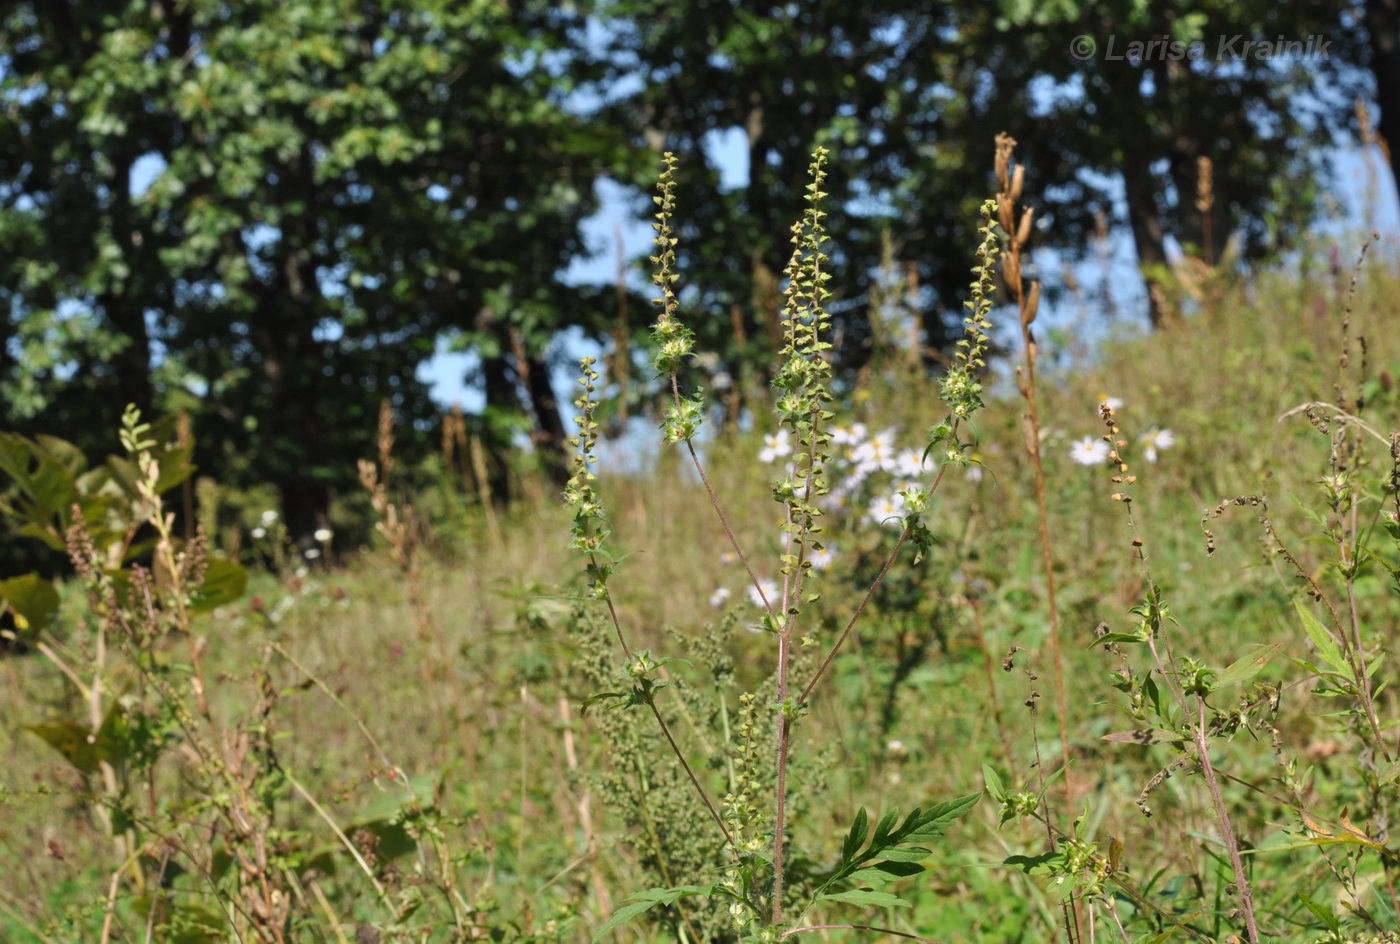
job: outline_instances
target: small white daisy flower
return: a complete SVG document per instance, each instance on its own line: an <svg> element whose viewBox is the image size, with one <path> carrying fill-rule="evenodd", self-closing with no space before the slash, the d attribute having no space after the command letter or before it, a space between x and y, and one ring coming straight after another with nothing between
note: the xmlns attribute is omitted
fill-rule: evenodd
<svg viewBox="0 0 1400 944"><path fill-rule="evenodd" d="M1143 455L1145 460L1150 463L1156 463L1159 451L1174 445L1175 441L1173 432L1168 429L1158 429L1154 427L1141 435L1138 440L1144 447Z"/></svg>
<svg viewBox="0 0 1400 944"><path fill-rule="evenodd" d="M263 539L267 533L265 528L261 527L254 527L250 533L252 538L257 539Z"/></svg>
<svg viewBox="0 0 1400 944"><path fill-rule="evenodd" d="M721 608L731 596L731 591L725 587L720 587L715 589L709 598L709 605L713 608Z"/></svg>
<svg viewBox="0 0 1400 944"><path fill-rule="evenodd" d="M265 510L261 516L261 521L264 527L269 527L278 521L279 516L278 512L274 510Z"/></svg>
<svg viewBox="0 0 1400 944"><path fill-rule="evenodd" d="M896 493L875 498L868 507L867 513L870 521L877 525L883 525L887 523L902 525L906 506L905 498L901 495Z"/></svg>
<svg viewBox="0 0 1400 944"><path fill-rule="evenodd" d="M866 426L859 422L846 425L838 424L832 428L832 444L837 445L856 445L864 440L866 433Z"/></svg>
<svg viewBox="0 0 1400 944"><path fill-rule="evenodd" d="M764 607L764 596L774 607L781 602L777 600L778 588L776 582L766 578L759 578L758 586L750 585L747 590L747 597L753 605L759 607ZM759 593L762 588L762 594Z"/></svg>
<svg viewBox="0 0 1400 944"><path fill-rule="evenodd" d="M830 546L824 546L820 549L814 550L809 558L813 569L818 570L825 570L830 566L834 559L834 548Z"/></svg>
<svg viewBox="0 0 1400 944"><path fill-rule="evenodd" d="M1070 457L1075 463L1086 466L1094 466L1101 465L1107 460L1110 450L1109 445L1101 439L1097 439L1093 437L1086 437L1072 444L1070 451Z"/></svg>
<svg viewBox="0 0 1400 944"><path fill-rule="evenodd" d="M1109 409L1116 412L1123 408L1124 402L1121 398L1108 396L1100 396L1099 401L1099 406L1101 410L1105 406Z"/></svg>
<svg viewBox="0 0 1400 944"><path fill-rule="evenodd" d="M319 528L314 532L313 536L315 540L321 543L329 542L333 536L333 531L328 528Z"/></svg>
<svg viewBox="0 0 1400 944"><path fill-rule="evenodd" d="M779 458L786 457L792 453L792 447L790 443L790 432L786 429L780 429L776 433L764 436L764 447L760 450L758 458L761 462L770 463Z"/></svg>
<svg viewBox="0 0 1400 944"><path fill-rule="evenodd" d="M904 449L898 453L895 461L896 467L894 471L896 475L904 479L919 479L923 473L922 454L916 449Z"/></svg>

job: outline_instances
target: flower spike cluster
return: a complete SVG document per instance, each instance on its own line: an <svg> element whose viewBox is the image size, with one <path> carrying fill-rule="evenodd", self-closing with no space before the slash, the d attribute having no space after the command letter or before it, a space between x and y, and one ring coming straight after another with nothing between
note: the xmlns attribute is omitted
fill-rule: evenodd
<svg viewBox="0 0 1400 944"><path fill-rule="evenodd" d="M669 151L663 157L664 169L658 180L658 194L652 198L659 208L652 225L656 235L653 240L658 252L649 259L656 268L653 281L661 291L660 297L653 299L660 311L651 336L657 351L652 364L660 376L670 376L673 396L662 425L665 441L669 443L689 442L696 434L704 418L703 394L687 400L680 395L677 375L686 358L693 354L694 334L677 319L678 301L674 287L679 277L674 270L677 239L672 232L670 222L674 214L675 169L678 159Z"/></svg>

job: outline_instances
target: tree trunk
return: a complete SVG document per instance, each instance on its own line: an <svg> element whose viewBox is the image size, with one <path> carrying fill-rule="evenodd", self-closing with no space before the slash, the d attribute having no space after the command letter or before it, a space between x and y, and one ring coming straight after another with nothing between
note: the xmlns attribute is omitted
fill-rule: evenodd
<svg viewBox="0 0 1400 944"><path fill-rule="evenodd" d="M569 457L566 432L550 377L548 366L540 356L532 355L526 359L525 379L536 430L534 441L538 456L550 480L561 489L570 477Z"/></svg>
<svg viewBox="0 0 1400 944"><path fill-rule="evenodd" d="M1400 147L1400 0L1366 0L1363 16L1368 35L1371 52L1371 67L1375 77L1377 102L1380 109L1380 117L1377 128L1385 155L1390 164L1397 186L1400 191L1400 170L1397 169L1393 152L1396 147Z"/></svg>
<svg viewBox="0 0 1400 944"><path fill-rule="evenodd" d="M1144 161L1130 158L1124 162L1122 172L1124 177L1129 219L1139 264L1142 269L1148 297L1148 311L1151 324L1154 329L1160 328L1170 318L1160 282L1152 270L1167 263L1163 230L1150 169Z"/></svg>

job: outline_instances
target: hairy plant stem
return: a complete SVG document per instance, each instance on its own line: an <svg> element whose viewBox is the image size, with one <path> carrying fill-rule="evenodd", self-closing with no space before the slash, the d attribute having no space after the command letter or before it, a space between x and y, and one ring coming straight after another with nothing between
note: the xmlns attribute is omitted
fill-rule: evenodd
<svg viewBox="0 0 1400 944"><path fill-rule="evenodd" d="M1213 766L1209 758L1209 747L1206 736L1205 703L1201 697L1196 696L1197 716L1194 733L1197 753L1217 817L1218 824L1235 876L1240 905L1251 944L1258 944L1260 937L1254 910L1252 891L1222 792Z"/></svg>

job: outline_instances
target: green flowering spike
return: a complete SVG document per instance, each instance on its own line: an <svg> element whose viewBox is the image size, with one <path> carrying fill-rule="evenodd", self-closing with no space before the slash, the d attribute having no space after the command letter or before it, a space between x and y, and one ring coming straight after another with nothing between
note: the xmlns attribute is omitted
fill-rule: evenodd
<svg viewBox="0 0 1400 944"><path fill-rule="evenodd" d="M678 276L673 270L676 260L675 246L677 241L671 229L670 221L674 214L674 175L677 159L673 153L667 152L663 157L664 169L658 180L658 194L654 199L660 209L655 215L656 222L652 224L656 234L652 241L657 247L657 254L649 258L656 269L652 282L660 288L661 296L652 301L661 308L651 336L658 349L652 363L660 376L674 375L693 352L694 336L677 318L678 301L674 289Z"/></svg>
<svg viewBox="0 0 1400 944"><path fill-rule="evenodd" d="M782 361L772 385L779 391L774 407L780 423L794 433L796 468L785 479L772 483L774 499L787 507L782 529L792 536L792 552L784 557L783 573L805 579L813 574L805 550L820 529L815 498L827 493L824 470L831 457L827 453L830 437L822 425L833 417L826 407L833 400L828 388L831 372L828 354L832 346L823 339L832 327L823 303L831 296L824 286L831 277L824 269L829 260L822 247L830 238L825 234L822 185L825 179L826 148L817 148L809 168L810 182L805 189L807 206L800 221L792 226L793 253L784 273L788 280L784 302ZM797 607L792 605L787 613L795 615Z"/></svg>
<svg viewBox="0 0 1400 944"><path fill-rule="evenodd" d="M997 258L1000 251L996 221L993 217L996 207L995 200L986 200L979 210L984 224L978 228L983 239L976 252L979 262L972 270L977 279L971 285L971 299L964 303L970 314L964 319L964 337L957 342L954 362L940 380L940 397L947 404L952 420L965 421L984 405L980 372L986 365L985 356L992 326L988 317L992 308ZM952 423L942 423L929 430L930 446L926 456L940 443L945 446L944 461L951 464L964 464L968 461L963 444L957 440Z"/></svg>
<svg viewBox="0 0 1400 944"><path fill-rule="evenodd" d="M596 477L589 468L597 461L595 450L599 427L594 417L598 403L592 398L600 375L593 369L597 359L586 357L579 361L582 370L579 383L583 391L574 402L580 412L574 420L580 434L569 442L578 450L573 459L573 473L566 484L563 495L565 502L576 510L571 530L574 538L568 546L590 556L588 571L591 581L591 595L598 599L607 599L606 581L614 568L599 565L591 559L596 555L608 556L603 546L609 532L607 515L591 484Z"/></svg>

